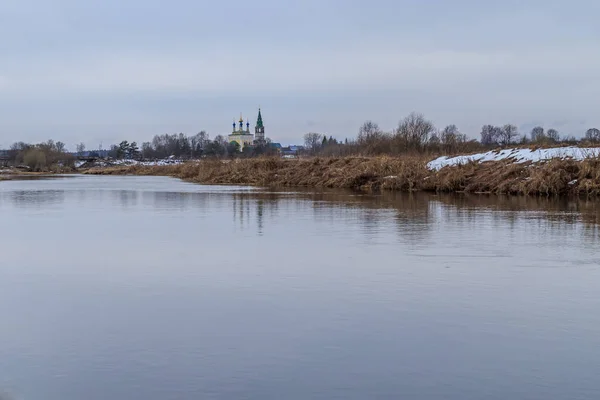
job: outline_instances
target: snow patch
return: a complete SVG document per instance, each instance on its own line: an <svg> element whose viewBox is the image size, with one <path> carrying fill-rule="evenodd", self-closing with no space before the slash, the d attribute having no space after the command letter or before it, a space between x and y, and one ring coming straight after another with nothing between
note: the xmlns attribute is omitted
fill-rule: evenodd
<svg viewBox="0 0 600 400"><path fill-rule="evenodd" d="M447 166L463 165L472 162L500 161L505 160L512 160L516 163L535 162L539 162L554 159L567 159L582 160L588 158L600 156L600 148L591 148L564 147L560 148L538 149L537 150L525 149L513 149L495 150L487 152L464 156L451 157L443 156L429 162L426 166L432 170L438 170Z"/></svg>
<svg viewBox="0 0 600 400"><path fill-rule="evenodd" d="M150 161L142 161L122 159L114 160L98 160L91 163L94 167L129 166L139 165L144 166L154 166L177 165L185 162L182 160L178 160L171 158L167 159L163 159ZM77 161L75 164L76 168L79 168L88 162L85 161Z"/></svg>
<svg viewBox="0 0 600 400"><path fill-rule="evenodd" d="M172 158L168 158L170 159L165 159L150 161L125 160L112 160L109 162L113 165L123 165L127 166L132 165L153 166L172 165L182 164L184 162L181 160L176 160Z"/></svg>

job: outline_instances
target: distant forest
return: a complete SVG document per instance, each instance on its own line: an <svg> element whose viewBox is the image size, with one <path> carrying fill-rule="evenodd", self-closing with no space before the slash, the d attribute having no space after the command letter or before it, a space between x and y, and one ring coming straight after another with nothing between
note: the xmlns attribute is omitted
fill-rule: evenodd
<svg viewBox="0 0 600 400"><path fill-rule="evenodd" d="M530 132L519 132L515 125L507 124L502 126L484 125L481 129L479 140L469 138L455 125L449 125L440 130L420 113L412 113L398 123L397 128L390 132L383 131L374 121L366 121L351 139L346 138L342 140L316 132L311 132L304 135L304 146L299 150L298 155L318 156L382 155L399 156L409 154L451 155L519 145L553 146L562 144L600 146L600 129L591 128L584 132L581 139L562 134L555 129L545 129L541 126L533 128ZM51 165L72 166L78 154L105 156L115 159L162 159L170 157L180 159L250 157L265 155L278 155L278 149L272 145L270 140L260 146L246 147L240 152L237 144L228 142L225 136L218 135L212 140L204 130L196 134L189 136L183 133L156 135L152 140L139 145L134 141L124 140L104 151L92 150L87 152L83 142L75 146L75 152L68 152L65 143L50 140L40 144L14 143L4 154L4 162L26 165L35 170L42 170Z"/></svg>
<svg viewBox="0 0 600 400"><path fill-rule="evenodd" d="M484 125L481 129L479 140L469 138L455 125L449 125L441 129L436 128L434 124L421 114L412 113L397 124L397 128L390 132L383 131L374 121L367 121L361 126L355 139L340 142L332 137L327 137L318 133L309 133L304 136L305 150L311 154L335 156L348 155L379 155L428 154L451 155L521 145L554 146L563 144L576 145L588 145L592 146L600 144L600 130L596 128L590 128L584 134L583 138L578 140L573 136L563 136L555 129L546 130L540 126L533 128L530 132L521 133L515 125L507 124L502 126Z"/></svg>

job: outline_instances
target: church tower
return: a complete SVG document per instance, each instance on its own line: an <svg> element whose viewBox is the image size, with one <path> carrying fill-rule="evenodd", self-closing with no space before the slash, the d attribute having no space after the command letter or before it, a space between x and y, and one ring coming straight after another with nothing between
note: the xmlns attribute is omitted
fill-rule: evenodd
<svg viewBox="0 0 600 400"><path fill-rule="evenodd" d="M241 113L238 123L236 125L235 118L232 125L233 129L231 133L228 136L229 143L235 142L239 145L239 149L243 151L243 147L250 146L253 144L254 135L251 134L250 129L250 124L248 120L246 120L246 126L244 131L244 120Z"/></svg>
<svg viewBox="0 0 600 400"><path fill-rule="evenodd" d="M255 128L255 141L260 143L264 143L265 141L265 134L263 122L260 108L259 108L257 120Z"/></svg>

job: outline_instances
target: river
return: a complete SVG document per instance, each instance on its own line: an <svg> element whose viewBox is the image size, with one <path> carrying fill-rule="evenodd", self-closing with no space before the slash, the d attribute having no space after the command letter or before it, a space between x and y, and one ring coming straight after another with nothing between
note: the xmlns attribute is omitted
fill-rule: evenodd
<svg viewBox="0 0 600 400"><path fill-rule="evenodd" d="M600 399L600 257L599 242L600 202L471 196L437 196L421 194L364 195L337 191L272 191L252 188L194 185L163 177L74 176L49 179L0 182L0 391L13 400L316 399Z"/></svg>

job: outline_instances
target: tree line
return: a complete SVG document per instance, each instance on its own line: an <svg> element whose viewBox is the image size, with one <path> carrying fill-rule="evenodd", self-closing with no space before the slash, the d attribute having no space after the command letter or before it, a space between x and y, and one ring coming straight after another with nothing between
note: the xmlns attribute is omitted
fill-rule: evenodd
<svg viewBox="0 0 600 400"><path fill-rule="evenodd" d="M315 132L304 134L304 147L301 153L309 155L338 156L355 155L398 155L414 153L437 154L453 154L473 152L519 144L551 145L555 144L590 145L600 144L600 129L594 128L588 129L580 140L570 135L563 135L555 129L545 129L539 125L528 132L522 134L516 126L511 124L482 126L479 139L470 139L455 125L449 125L440 130L420 113L411 113L399 122L398 126L392 131L383 131L376 122L367 121L362 124L354 138L341 140ZM183 133L156 135L151 141L143 142L140 147L137 142L124 140L111 146L107 153L108 157L115 159L163 159L171 157L179 159L195 159L203 157L248 157L277 154L277 150L271 147L269 139L261 145L245 147L241 152L237 143L230 143L224 135L218 135L211 139L205 130L190 136ZM31 169L39 171L47 170L49 166L73 167L77 158L66 150L64 142L49 140L45 143L31 144L20 142L14 143L7 152L10 164L25 165ZM85 145L81 143L75 146L78 154L85 152ZM88 155L94 155L94 150Z"/></svg>
<svg viewBox="0 0 600 400"><path fill-rule="evenodd" d="M8 151L8 161L13 164L18 165L24 165L34 171L46 171L50 167L60 170L60 168L73 168L76 158L66 151L66 145L62 142L58 141L48 140L49 141L36 144L30 144L23 142L18 142L13 144Z"/></svg>
<svg viewBox="0 0 600 400"><path fill-rule="evenodd" d="M246 147L240 152L239 144L235 142L228 142L227 138L222 135L217 135L212 141L206 131L200 131L199 133L189 136L183 133L156 135L150 142L143 142L139 148L137 142L122 141L119 145L112 145L109 151L109 157L117 159L127 158L138 159L161 159L172 157L179 159L194 159L202 157L219 157L242 156L251 157L269 153L269 148L270 138L265 143Z"/></svg>
<svg viewBox="0 0 600 400"><path fill-rule="evenodd" d="M312 132L304 135L305 152L312 155L333 155L337 156L352 155L398 155L411 153L453 154L477 151L520 144L527 145L582 144L596 145L600 143L600 130L596 128L587 129L581 141L570 135L562 135L555 129L546 130L540 126L535 127L527 134L520 133L517 127L512 124L506 124L501 126L489 125L482 126L479 140L468 138L466 134L462 133L456 125L449 125L440 130L429 120L419 113L411 113L399 122L397 128L390 132L383 131L376 122L367 121L361 126L355 139L339 141L321 134Z"/></svg>

